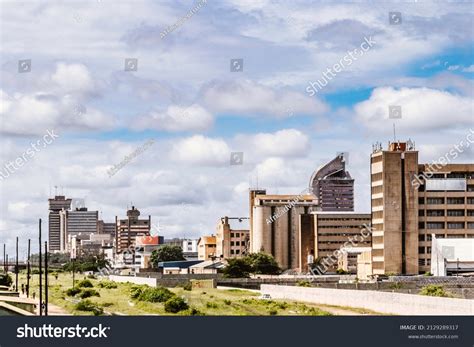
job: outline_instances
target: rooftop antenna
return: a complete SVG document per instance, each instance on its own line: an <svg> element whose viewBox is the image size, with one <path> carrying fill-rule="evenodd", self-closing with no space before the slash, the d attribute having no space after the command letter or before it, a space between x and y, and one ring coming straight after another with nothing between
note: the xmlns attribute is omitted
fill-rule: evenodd
<svg viewBox="0 0 474 347"><path fill-rule="evenodd" d="M58 186L56 185L54 186L55 190L55 196L59 195L57 194L58 190Z"/></svg>
<svg viewBox="0 0 474 347"><path fill-rule="evenodd" d="M393 130L394 138L394 142L396 142L396 127L394 122L393 125Z"/></svg>

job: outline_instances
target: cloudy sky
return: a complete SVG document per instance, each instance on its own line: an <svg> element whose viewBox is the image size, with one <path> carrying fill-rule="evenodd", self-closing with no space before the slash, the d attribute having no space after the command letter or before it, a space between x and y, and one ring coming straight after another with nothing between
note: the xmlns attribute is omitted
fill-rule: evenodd
<svg viewBox="0 0 474 347"><path fill-rule="evenodd" d="M312 172L340 152L348 152L349 170L356 180L356 211L369 210L369 158L373 143L392 141L394 123L398 140L414 139L422 162L433 161L463 139L473 126L474 28L472 3L447 4L420 2L388 3L368 2L331 4L321 1L228 0L224 1L117 1L105 0L44 2L3 0L1 4L0 165L0 243L7 242L10 255L14 248L14 238L19 234L23 256L27 237L36 238L37 219L42 217L47 231L47 199L57 191L71 198L84 199L87 208L100 211L105 222L122 215L132 203L146 215L151 214L155 230L166 237L182 236L193 237L212 232L220 216L248 216L248 186L265 188L272 193L298 193L307 187ZM456 162L473 162L473 145L458 156ZM401 106L402 119L389 119L389 106ZM243 152L243 165L230 165L231 152ZM58 135L49 145L42 141L49 130ZM126 164L110 178L108 170L120 163ZM5 165L20 158L20 163L8 172ZM325 85L315 92L309 87L319 80ZM369 40L371 46L364 52L360 45ZM323 72L331 79L324 83Z"/></svg>

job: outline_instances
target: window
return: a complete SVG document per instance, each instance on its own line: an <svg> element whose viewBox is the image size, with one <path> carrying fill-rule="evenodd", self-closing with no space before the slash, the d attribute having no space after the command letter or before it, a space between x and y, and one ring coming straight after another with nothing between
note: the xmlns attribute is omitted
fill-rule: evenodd
<svg viewBox="0 0 474 347"><path fill-rule="evenodd" d="M432 235L431 234L427 234L427 241L432 241Z"/></svg>
<svg viewBox="0 0 474 347"><path fill-rule="evenodd" d="M236 241L235 245L236 243L236 246L240 246L240 241Z"/></svg>
<svg viewBox="0 0 474 347"><path fill-rule="evenodd" d="M423 222L419 222L418 227L420 229L424 229L425 227L425 223Z"/></svg>
<svg viewBox="0 0 474 347"><path fill-rule="evenodd" d="M463 229L464 227L464 223L462 222L448 222L447 225L448 229Z"/></svg>
<svg viewBox="0 0 474 347"><path fill-rule="evenodd" d="M234 241L231 241L230 244L232 246L234 246Z"/></svg>
<svg viewBox="0 0 474 347"><path fill-rule="evenodd" d="M235 249L235 254L240 254L240 250L238 248L236 251Z"/></svg>
<svg viewBox="0 0 474 347"><path fill-rule="evenodd" d="M444 210L427 210L427 216L433 217L434 216L444 216Z"/></svg>
<svg viewBox="0 0 474 347"><path fill-rule="evenodd" d="M425 235L424 234L420 234L419 237L419 241L425 241Z"/></svg>
<svg viewBox="0 0 474 347"><path fill-rule="evenodd" d="M474 216L474 210L467 210L467 216Z"/></svg>
<svg viewBox="0 0 474 347"><path fill-rule="evenodd" d="M448 216L464 216L464 210L448 210L447 213Z"/></svg>
<svg viewBox="0 0 474 347"><path fill-rule="evenodd" d="M444 198L427 198L427 204L444 204Z"/></svg>
<svg viewBox="0 0 474 347"><path fill-rule="evenodd" d="M428 222L427 225L427 229L444 229L444 222Z"/></svg>
<svg viewBox="0 0 474 347"><path fill-rule="evenodd" d="M234 237L234 233L230 233L230 237L233 238Z"/></svg>
<svg viewBox="0 0 474 347"><path fill-rule="evenodd" d="M474 229L474 222L468 222L467 225L467 229Z"/></svg>
<svg viewBox="0 0 474 347"><path fill-rule="evenodd" d="M462 197L457 197L455 198L448 198L447 201L448 204L464 204L464 198Z"/></svg>
<svg viewBox="0 0 474 347"><path fill-rule="evenodd" d="M425 247L419 247L418 253L421 254L425 254Z"/></svg>
<svg viewBox="0 0 474 347"><path fill-rule="evenodd" d="M474 185L468 185L467 188L468 193L469 192L473 192L474 190Z"/></svg>
<svg viewBox="0 0 474 347"><path fill-rule="evenodd" d="M230 254L234 254L234 250L232 248L230 251Z"/></svg>
<svg viewBox="0 0 474 347"><path fill-rule="evenodd" d="M427 253L430 254L431 252L431 247L427 247Z"/></svg>
<svg viewBox="0 0 474 347"><path fill-rule="evenodd" d="M443 234L436 234L435 237L438 238L445 238L445 235Z"/></svg>
<svg viewBox="0 0 474 347"><path fill-rule="evenodd" d="M467 204L474 204L474 198L472 197L468 197L467 200Z"/></svg>
<svg viewBox="0 0 474 347"><path fill-rule="evenodd" d="M425 198L421 197L418 199L418 203L420 204L424 204L424 199Z"/></svg>
<svg viewBox="0 0 474 347"><path fill-rule="evenodd" d="M419 210L418 216L419 215L420 216L424 216L425 215L424 210Z"/></svg>

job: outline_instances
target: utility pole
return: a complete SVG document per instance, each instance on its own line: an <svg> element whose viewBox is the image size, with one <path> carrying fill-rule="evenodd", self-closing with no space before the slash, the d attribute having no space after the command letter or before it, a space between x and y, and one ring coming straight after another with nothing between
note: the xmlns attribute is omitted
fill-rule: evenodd
<svg viewBox="0 0 474 347"><path fill-rule="evenodd" d="M48 245L47 241L44 242L45 246L45 256L44 260L45 264L45 301L44 312L45 316L48 316L48 249Z"/></svg>
<svg viewBox="0 0 474 347"><path fill-rule="evenodd" d="M42 249L41 230L41 217L39 220L39 312L41 317L43 315L42 302L42 276Z"/></svg>
<svg viewBox="0 0 474 347"><path fill-rule="evenodd" d="M5 273L7 273L6 266L6 244L4 244L3 247L3 269Z"/></svg>
<svg viewBox="0 0 474 347"><path fill-rule="evenodd" d="M16 292L19 292L18 285L18 274L19 270L18 253L18 237L16 237L16 256L15 273L15 284Z"/></svg>
<svg viewBox="0 0 474 347"><path fill-rule="evenodd" d="M27 278L26 293L28 299L29 297L30 279L31 268L30 263L30 255L31 239L28 239L28 247L27 264Z"/></svg>

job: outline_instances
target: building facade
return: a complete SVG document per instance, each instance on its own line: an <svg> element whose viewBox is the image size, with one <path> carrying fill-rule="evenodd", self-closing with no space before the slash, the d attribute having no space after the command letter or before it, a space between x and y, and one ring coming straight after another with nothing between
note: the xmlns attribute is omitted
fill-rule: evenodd
<svg viewBox="0 0 474 347"><path fill-rule="evenodd" d="M65 196L59 195L61 196L56 195L53 199L48 199L49 205L49 218L48 223L49 231L48 229L49 239L48 246L50 252L57 252L61 251L61 232L60 211L65 210L69 210L71 206L72 199L66 199Z"/></svg>
<svg viewBox="0 0 474 347"><path fill-rule="evenodd" d="M70 245L71 237L76 237L76 240L89 240L91 234L97 234L99 226L98 219L98 211L88 211L87 208L83 207L73 211L65 210L60 211L60 252L66 252L70 250Z"/></svg>
<svg viewBox="0 0 474 347"><path fill-rule="evenodd" d="M418 164L418 154L412 142L390 142L387 150L383 150L380 144L375 144L371 159L371 181L372 239L372 266L374 274L417 274L431 271L431 234L435 233L438 238L472 238L474 233L474 164Z"/></svg>
<svg viewBox="0 0 474 347"><path fill-rule="evenodd" d="M319 206L321 211L354 211L354 180L345 168L346 162L344 155L340 154L334 159L314 172L310 180L310 191L317 197Z"/></svg>
<svg viewBox="0 0 474 347"><path fill-rule="evenodd" d="M203 236L199 239L198 244L198 260L212 260L212 259L217 257L216 247L217 249L216 241L216 237L213 235L209 236Z"/></svg>
<svg viewBox="0 0 474 347"><path fill-rule="evenodd" d="M226 259L229 258L242 257L248 253L249 241L249 235L248 222L249 218L245 217L226 217L221 218L218 223L216 229L216 253L219 258L221 256Z"/></svg>

